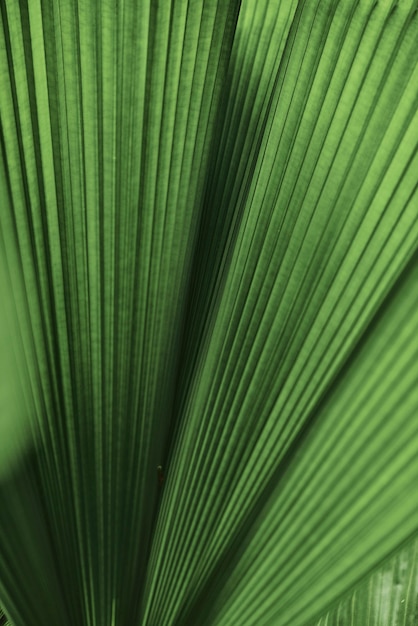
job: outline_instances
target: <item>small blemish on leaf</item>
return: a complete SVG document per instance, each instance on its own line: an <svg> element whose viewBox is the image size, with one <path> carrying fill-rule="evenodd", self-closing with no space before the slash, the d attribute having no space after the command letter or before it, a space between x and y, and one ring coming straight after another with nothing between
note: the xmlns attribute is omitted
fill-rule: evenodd
<svg viewBox="0 0 418 626"><path fill-rule="evenodd" d="M164 476L163 467L160 465L158 465L157 468L157 472L158 482L161 487L164 482Z"/></svg>

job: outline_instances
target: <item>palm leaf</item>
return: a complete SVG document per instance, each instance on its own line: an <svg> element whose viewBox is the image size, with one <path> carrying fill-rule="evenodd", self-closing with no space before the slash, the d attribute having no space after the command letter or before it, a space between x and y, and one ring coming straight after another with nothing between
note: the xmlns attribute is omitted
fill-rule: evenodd
<svg viewBox="0 0 418 626"><path fill-rule="evenodd" d="M63 624L301 625L339 618L342 604L392 556L410 548L418 530L416 487L418 478L417 309L418 180L417 2L278 1L119 2L9 0L0 5L1 249L10 349L17 366L3 370L16 389L1 417L15 443L1 466L0 559L0 599L15 625ZM374 581L359 600L362 607L380 586ZM364 614L355 604L350 619Z"/></svg>

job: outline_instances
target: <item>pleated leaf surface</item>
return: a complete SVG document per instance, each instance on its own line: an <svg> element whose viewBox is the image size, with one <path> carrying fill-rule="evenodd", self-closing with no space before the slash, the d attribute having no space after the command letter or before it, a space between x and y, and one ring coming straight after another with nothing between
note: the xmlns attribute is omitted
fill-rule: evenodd
<svg viewBox="0 0 418 626"><path fill-rule="evenodd" d="M112 626L305 626L413 624L416 593L415 539L418 531L418 17L416 0L291 0L211 0L91 2L84 0L7 0L0 4L0 218L1 284L12 337L2 334L2 431L15 447L0 443L0 600L15 626L61 625ZM401 592L391 580L405 563Z"/></svg>

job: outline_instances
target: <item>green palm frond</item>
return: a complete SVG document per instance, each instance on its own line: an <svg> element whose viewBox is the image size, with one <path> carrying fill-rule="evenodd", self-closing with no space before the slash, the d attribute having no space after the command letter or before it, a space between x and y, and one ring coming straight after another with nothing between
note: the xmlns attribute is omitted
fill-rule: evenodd
<svg viewBox="0 0 418 626"><path fill-rule="evenodd" d="M384 626L413 623L417 595L416 540L418 533L418 314L418 6L416 0L188 0L168 1L6 0L0 3L0 325L2 386L0 436L0 600L15 626L124 626Z"/></svg>

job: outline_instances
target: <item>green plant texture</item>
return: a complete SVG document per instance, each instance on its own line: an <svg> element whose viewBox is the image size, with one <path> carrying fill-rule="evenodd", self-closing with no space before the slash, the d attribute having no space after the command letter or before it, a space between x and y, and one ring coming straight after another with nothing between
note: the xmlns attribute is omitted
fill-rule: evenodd
<svg viewBox="0 0 418 626"><path fill-rule="evenodd" d="M412 626L418 625L418 1L409 0L0 0L0 605L0 624L19 626Z"/></svg>

